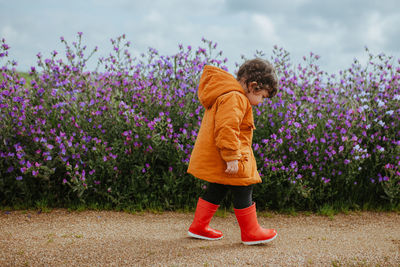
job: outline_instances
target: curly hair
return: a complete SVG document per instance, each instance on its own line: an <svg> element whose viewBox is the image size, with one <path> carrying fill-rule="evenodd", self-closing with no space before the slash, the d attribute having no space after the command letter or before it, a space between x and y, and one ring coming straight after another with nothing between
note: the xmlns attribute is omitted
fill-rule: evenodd
<svg viewBox="0 0 400 267"><path fill-rule="evenodd" d="M255 89L256 91L267 90L269 94L269 98L270 98L276 95L278 87L278 78L276 74L273 65L269 61L259 58L254 59L245 61L240 67L237 74L237 81L244 81L247 86L251 82L257 82L257 86Z"/></svg>

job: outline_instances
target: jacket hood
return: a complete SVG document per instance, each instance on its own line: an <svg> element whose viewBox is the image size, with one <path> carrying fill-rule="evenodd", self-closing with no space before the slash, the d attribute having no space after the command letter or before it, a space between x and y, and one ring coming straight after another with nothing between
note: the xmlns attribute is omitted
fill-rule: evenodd
<svg viewBox="0 0 400 267"><path fill-rule="evenodd" d="M233 75L219 68L214 66L206 65L203 70L203 72L199 82L198 95L200 102L206 109L210 108L214 103L218 97L229 92L236 91L245 94L245 92L240 83L235 79Z"/></svg>

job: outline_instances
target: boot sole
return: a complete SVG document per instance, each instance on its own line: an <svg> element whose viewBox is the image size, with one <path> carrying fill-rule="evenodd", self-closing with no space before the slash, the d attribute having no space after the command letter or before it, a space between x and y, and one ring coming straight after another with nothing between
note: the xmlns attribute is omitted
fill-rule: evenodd
<svg viewBox="0 0 400 267"><path fill-rule="evenodd" d="M194 234L189 231L188 230L188 235L195 238L199 239L208 240L219 240L223 238L223 236L222 236L218 238L211 238L207 237Z"/></svg>
<svg viewBox="0 0 400 267"><path fill-rule="evenodd" d="M277 233L273 238L266 240L252 241L246 242L242 241L243 244L247 245L251 245L262 244L270 242L274 240L278 235Z"/></svg>

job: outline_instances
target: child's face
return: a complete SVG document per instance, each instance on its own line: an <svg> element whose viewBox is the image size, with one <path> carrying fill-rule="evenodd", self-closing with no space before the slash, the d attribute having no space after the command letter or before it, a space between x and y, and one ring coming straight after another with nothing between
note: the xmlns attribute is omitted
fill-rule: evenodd
<svg viewBox="0 0 400 267"><path fill-rule="evenodd" d="M255 82L250 82L246 91L246 96L247 96L249 100L251 105L255 106L258 105L264 101L264 99L268 98L269 94L267 90L263 90L257 91L254 89L257 87L257 83Z"/></svg>

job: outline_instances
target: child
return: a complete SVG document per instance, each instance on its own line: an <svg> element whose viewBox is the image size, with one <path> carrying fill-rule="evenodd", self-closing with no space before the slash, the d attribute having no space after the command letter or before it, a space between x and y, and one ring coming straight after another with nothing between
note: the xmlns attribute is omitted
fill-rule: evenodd
<svg viewBox="0 0 400 267"><path fill-rule="evenodd" d="M223 237L222 232L209 227L209 223L227 192L231 190L233 196L234 211L241 230L241 239L244 244L249 245L269 242L276 238L277 232L273 229L265 229L260 227L257 220L255 203L252 202L253 185L261 182L252 149L252 139L254 126L252 106L262 103L264 99L273 97L277 91L278 81L273 67L268 61L256 58L245 62L238 70L237 79L227 72L214 66L205 66L199 83L198 96L201 103L206 108L189 164L188 172L198 178L209 182L206 192L198 201L193 222L189 229L188 234L192 237L209 240L217 240Z"/></svg>

